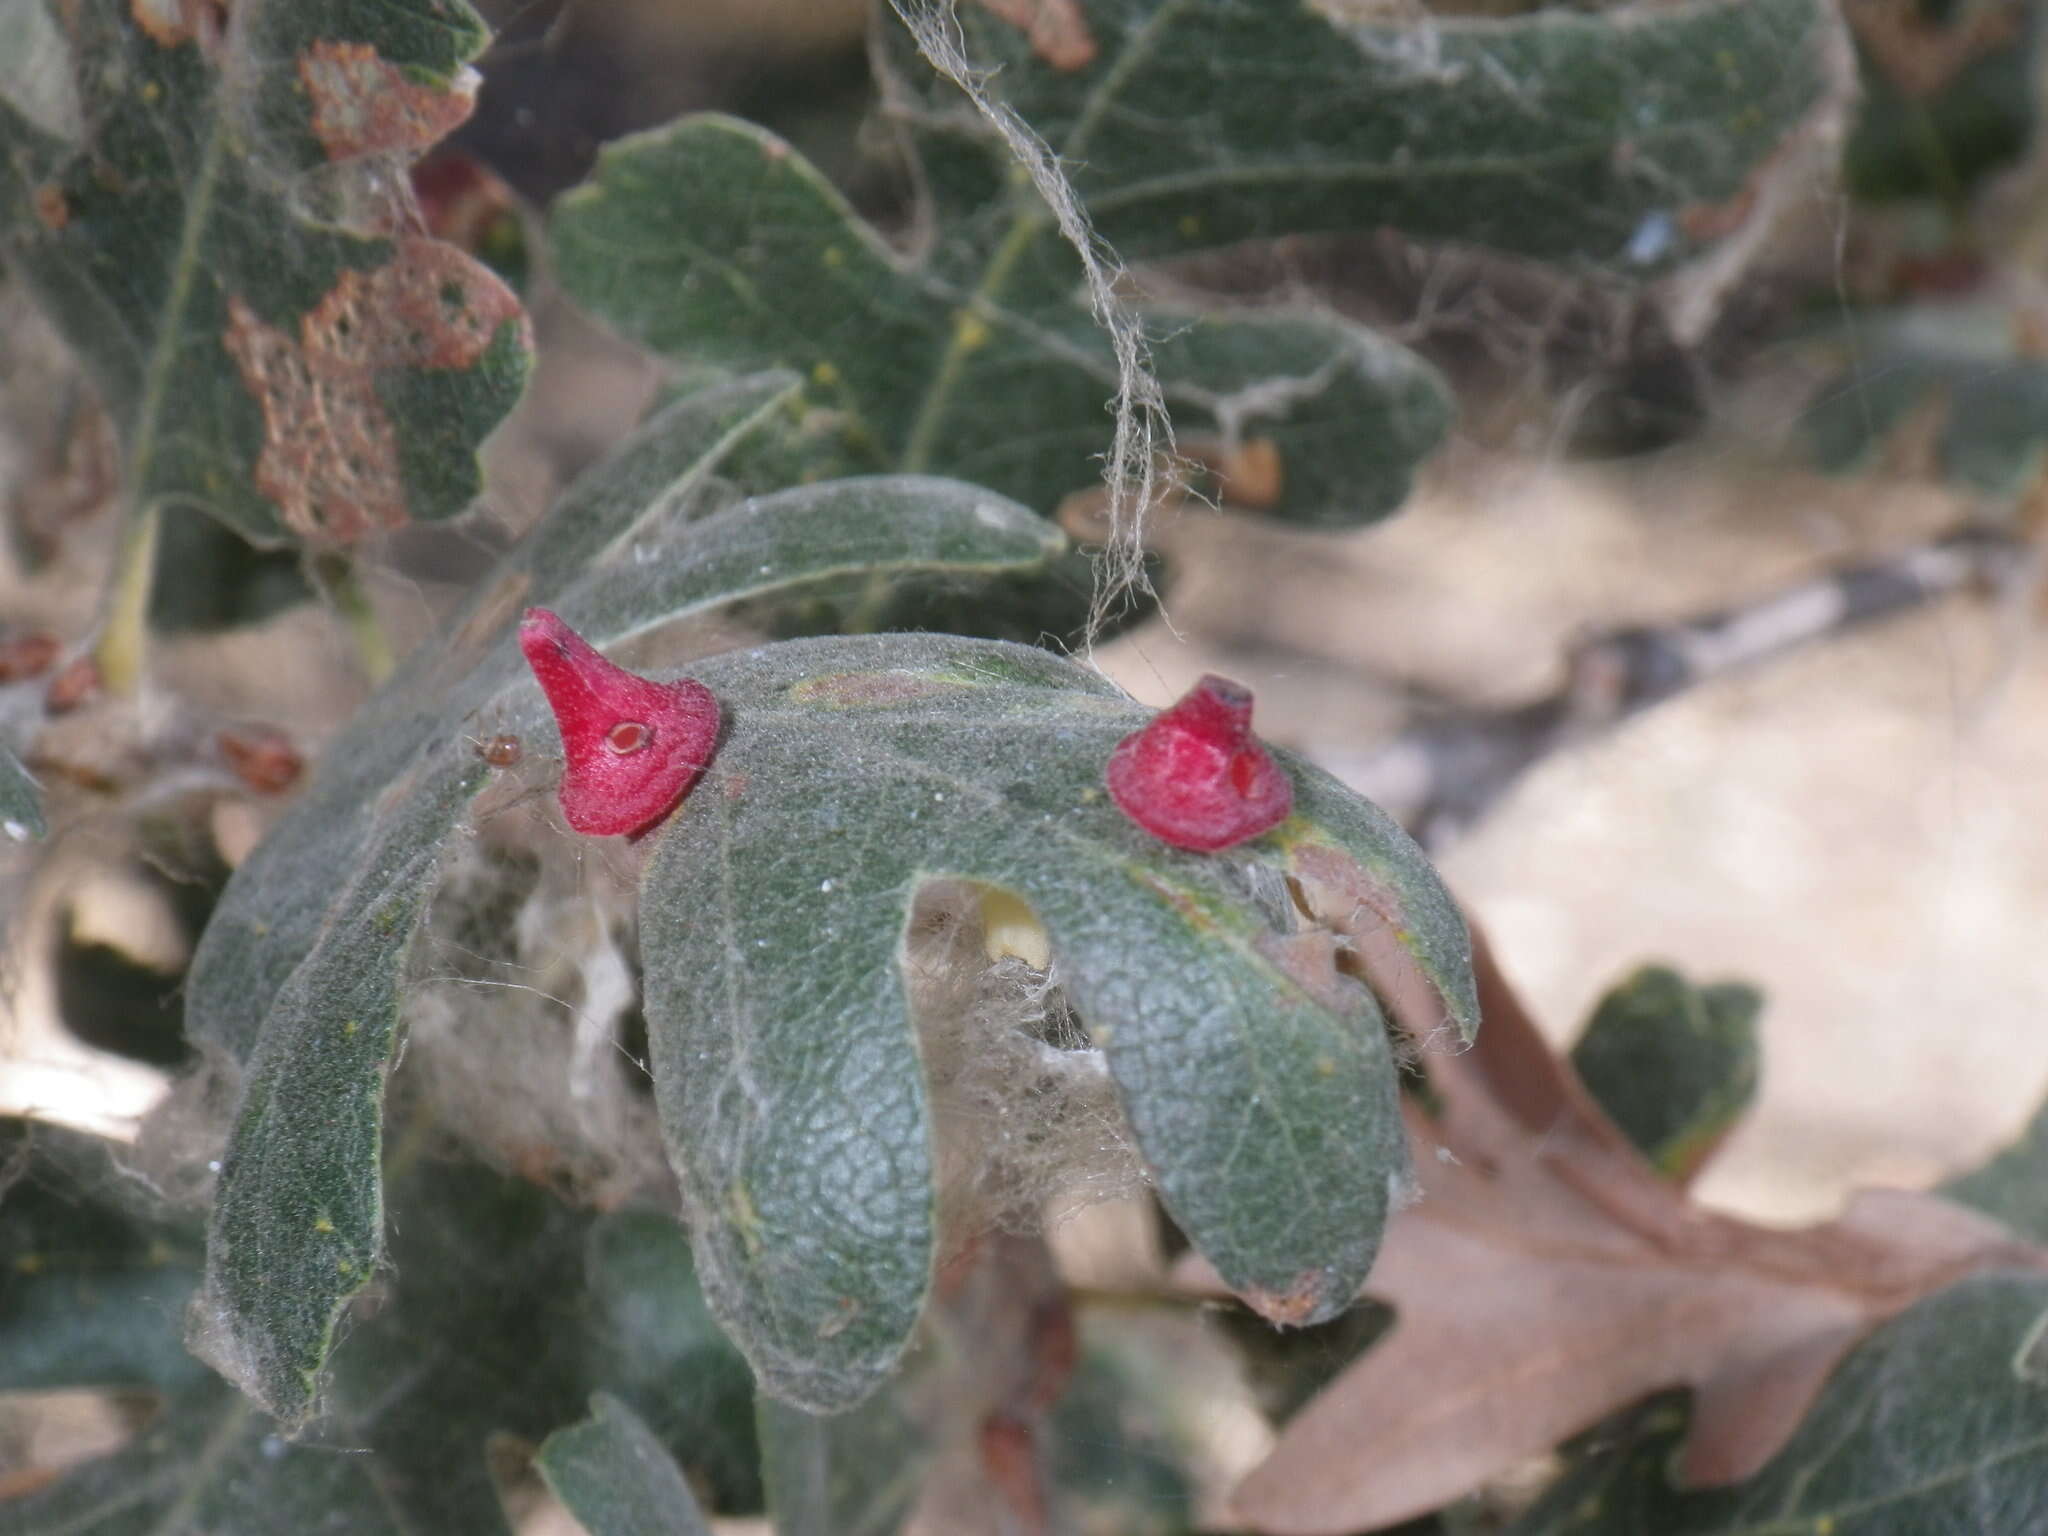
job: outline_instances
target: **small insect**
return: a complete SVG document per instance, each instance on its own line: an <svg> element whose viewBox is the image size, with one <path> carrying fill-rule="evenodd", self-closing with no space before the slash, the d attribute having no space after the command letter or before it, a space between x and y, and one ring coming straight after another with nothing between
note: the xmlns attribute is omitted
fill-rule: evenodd
<svg viewBox="0 0 2048 1536"><path fill-rule="evenodd" d="M1291 780L1250 731L1254 696L1245 687L1215 675L1204 675L1182 699L1117 744L1106 765L1105 780L1111 797L1130 819L1162 841L1182 849L1210 852L1234 846L1270 830L1289 816L1294 795Z"/></svg>
<svg viewBox="0 0 2048 1536"><path fill-rule="evenodd" d="M517 764L523 756L523 746L517 734L500 733L477 743L476 749L479 756L493 767L510 767Z"/></svg>
<svg viewBox="0 0 2048 1536"><path fill-rule="evenodd" d="M711 759L720 726L720 709L712 692L691 678L660 682L634 674L607 660L552 611L531 607L519 624L518 641L554 712L560 730L566 765L558 799L571 828L592 836L641 835L663 820L685 797Z"/></svg>

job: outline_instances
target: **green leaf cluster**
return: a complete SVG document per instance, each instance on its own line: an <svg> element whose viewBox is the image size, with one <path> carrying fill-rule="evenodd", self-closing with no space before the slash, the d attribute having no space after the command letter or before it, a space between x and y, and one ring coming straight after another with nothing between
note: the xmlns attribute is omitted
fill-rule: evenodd
<svg viewBox="0 0 2048 1536"><path fill-rule="evenodd" d="M1810 0L1693 4L1614 20L1552 13L1501 22L1381 26L1343 22L1309 8L1095 0L1072 7L1088 46L1056 66L1035 55L1030 32L980 5L958 8L959 37L990 105L1031 125L1068 175L1076 207L1123 259L1158 263L1260 239L1383 228L1589 267L1648 274L1703 247L1762 163L1826 97L1833 20ZM831 425L838 465L960 474L1045 511L1094 480L1117 369L1084 299L1080 258L990 119L919 58L906 31L885 32L888 116L901 133L924 200L913 242L893 246L786 144L743 122L701 115L608 147L591 182L559 203L549 228L564 286L621 332L680 362L743 369L785 365L804 374L806 406ZM1154 298L1145 313L1164 399L1185 441L1212 440L1224 459L1256 440L1277 449L1280 485L1249 501L1225 474L1222 495L1306 527L1351 527L1393 511L1448 424L1450 398L1435 371L1403 347L1325 311Z"/></svg>
<svg viewBox="0 0 2048 1536"><path fill-rule="evenodd" d="M599 1216L473 1164L420 1156L392 1174L393 1241L378 1306L359 1317L334 1358L320 1431L295 1441L184 1349L183 1312L200 1278L202 1234L196 1221L153 1200L108 1144L77 1134L10 1120L0 1127L0 1149L14 1182L0 1211L0 1392L85 1387L148 1393L156 1405L133 1441L32 1495L0 1503L0 1533L39 1536L74 1530L346 1531L355 1536L433 1531L487 1536L512 1530L487 1452L507 1436L533 1443L574 1419L593 1390L639 1406L661 1429L639 1431L731 1511L760 1505L746 1368L704 1311L684 1237L668 1217L633 1208Z"/></svg>

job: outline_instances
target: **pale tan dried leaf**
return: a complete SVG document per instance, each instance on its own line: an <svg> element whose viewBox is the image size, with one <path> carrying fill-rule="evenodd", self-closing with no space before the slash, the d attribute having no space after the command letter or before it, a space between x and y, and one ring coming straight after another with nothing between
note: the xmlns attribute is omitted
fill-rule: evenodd
<svg viewBox="0 0 2048 1536"><path fill-rule="evenodd" d="M1441 1114L1408 1116L1420 1201L1395 1217L1367 1290L1397 1310L1391 1332L1289 1423L1275 1451L1236 1491L1234 1508L1255 1529L1277 1536L1317 1536L1386 1525L1427 1512L1652 1392L1689 1385L1695 1404L1678 1474L1692 1484L1737 1481L1762 1467L1793 1432L1837 1363L1870 1329L1925 1295L1986 1266L2048 1267L2048 1256L1984 1217L1931 1196L1890 1190L1860 1195L1838 1220L1796 1232L1762 1228L1696 1207L1656 1176L1543 1041L1474 934L1484 1023L1478 1047L1462 1055L1424 1057ZM1214 1282L1191 1263L1180 1276L1200 1288Z"/></svg>

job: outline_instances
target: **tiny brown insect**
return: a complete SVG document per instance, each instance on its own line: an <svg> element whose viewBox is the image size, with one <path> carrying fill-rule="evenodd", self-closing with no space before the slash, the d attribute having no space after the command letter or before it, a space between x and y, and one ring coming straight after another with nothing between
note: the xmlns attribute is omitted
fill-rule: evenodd
<svg viewBox="0 0 2048 1536"><path fill-rule="evenodd" d="M509 767L519 762L523 754L523 748L520 738L514 734L500 733L479 744L478 753L488 763L495 767Z"/></svg>

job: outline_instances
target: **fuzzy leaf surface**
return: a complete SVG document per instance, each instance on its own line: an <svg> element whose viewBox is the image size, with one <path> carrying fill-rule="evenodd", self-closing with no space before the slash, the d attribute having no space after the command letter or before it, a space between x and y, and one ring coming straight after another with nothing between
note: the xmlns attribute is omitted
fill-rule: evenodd
<svg viewBox="0 0 2048 1536"><path fill-rule="evenodd" d="M475 83L466 66L489 36L465 0L264 0L235 7L223 33L220 7L86 0L48 10L30 45L0 59L0 252L84 360L121 433L132 500L208 512L256 543L349 542L373 530L459 512L479 487L475 447L517 399L527 366L526 320L516 298L495 276L454 248L409 231L398 168L469 115Z"/></svg>
<svg viewBox="0 0 2048 1536"><path fill-rule="evenodd" d="M559 203L552 225L560 276L577 300L626 335L676 360L742 368L789 366L804 371L806 409L831 424L846 462L857 467L961 475L1050 513L1064 495L1096 483L1117 378L1108 342L1069 291L1079 274L1043 210L1025 216L1004 256L976 288L901 261L808 163L762 128L708 114L624 141L603 151L594 180ZM1283 456L1285 487L1269 509L1275 517L1316 526L1351 526L1388 513L1405 497L1414 465L1438 446L1452 414L1447 388L1434 369L1400 346L1328 315L1159 312L1166 398L1184 434L1226 443L1266 438Z"/></svg>
<svg viewBox="0 0 2048 1536"><path fill-rule="evenodd" d="M1288 235L1383 228L1608 269L1649 272L1701 249L1742 221L1758 170L1834 98L1839 27L1819 0L1694 4L1616 18L1562 14L1409 28L1338 23L1308 7L1249 7L1218 0L1077 0L1056 10L1075 24L1063 57L991 6L959 6L952 20L989 94L1037 130L1069 173L1079 204L1124 258L1157 260ZM1045 510L1093 481L1114 374L1108 346L1077 299L1081 266L999 136L893 25L885 36L893 106L916 158L932 226L909 255L891 249L803 159L766 132L719 117L692 118L610 147L590 184L560 202L551 227L564 282L581 303L650 348L688 362L801 368L814 412L838 423L847 454L873 466L958 473ZM1181 435L1200 451L1262 442L1277 450L1281 483L1255 499L1222 477L1225 498L1306 526L1353 526L1392 511L1448 424L1450 401L1437 373L1404 348L1321 312L1159 308L1149 315L1158 374Z"/></svg>
<svg viewBox="0 0 2048 1536"><path fill-rule="evenodd" d="M1510 1531L1510 1536L1775 1536L1824 1531L1831 1536L2022 1536L2048 1526L2048 1357L2041 1344L2048 1315L2048 1281L2037 1275L1987 1274L1967 1279L1922 1301L1871 1336L1841 1363L1795 1437L1753 1479L1725 1489L1684 1493L1667 1476L1685 1415L1673 1406L1638 1429L1622 1447L1578 1466Z"/></svg>
<svg viewBox="0 0 2048 1536"><path fill-rule="evenodd" d="M610 644L730 602L941 569L962 574L1032 566L1058 552L1060 536L1025 509L970 487L917 477L826 483L748 502L671 529L655 560L639 561L621 547L640 505L612 523L589 510L636 475L633 453L571 494L563 524L507 566L445 650L421 657L332 747L320 778L231 881L195 959L188 1009L196 1034L245 1062L244 1095L226 1154L209 1240L207 1305L218 1363L277 1416L294 1423L307 1413L340 1307L369 1280L381 1246L380 1131L385 1067L394 1048L406 954L432 894L442 850L497 773L477 751L477 733L517 735L526 766L559 760L557 729L508 627L525 601L546 601L599 645ZM698 443L683 479L702 475L719 445L764 405L757 392L681 411L630 447L660 458L670 432ZM618 556L554 588L589 547Z"/></svg>
<svg viewBox="0 0 2048 1536"><path fill-rule="evenodd" d="M1079 0L1095 55L1080 68L1053 68L1033 54L1033 38L991 6L960 7L957 18L968 58L990 71L986 88L1030 124L1060 157L1099 233L1127 259L1155 259L1261 238L1390 227L1420 239L1455 241L1537 258L1622 272L1654 270L1712 243L1757 170L1830 98L1839 24L1817 0L1709 0L1625 13L1535 12L1503 20L1430 17L1422 26L1343 21L1339 3L1277 8L1210 0ZM914 56L907 32L887 34L899 109L929 150L924 169L939 207L964 217L974 212L1006 236L1024 206L991 207L1008 159L970 103ZM1664 243L1647 252L1640 231L1654 217L1671 225Z"/></svg>
<svg viewBox="0 0 2048 1536"><path fill-rule="evenodd" d="M591 1418L551 1434L541 1447L536 1464L551 1488L591 1536L707 1536L709 1529L684 1478L658 1438L624 1403L604 1393L593 1396Z"/></svg>
<svg viewBox="0 0 2048 1536"><path fill-rule="evenodd" d="M815 1412L847 1408L888 1375L922 1309L933 1259L931 1142L923 1078L899 960L911 899L927 880L963 879L1012 891L1047 930L1063 983L1105 1055L1142 1152L1175 1219L1232 1284L1270 1315L1298 1323L1328 1317L1350 1302L1371 1263L1404 1156L1387 1028L1371 992L1339 972L1336 925L1293 926L1286 877L1342 889L1345 919L1370 906L1388 946L1364 959L1373 986L1404 1003L1426 994L1430 1024L1468 1034L1476 1021L1464 924L1425 858L1389 818L1314 769L1292 762L1297 812L1272 833L1218 858L1169 849L1122 816L1102 790L1102 767L1116 741L1150 716L1093 675L1043 651L953 637L892 635L792 642L712 659L697 673L728 705L732 727L706 777L662 836L642 879L642 941L656 1100L689 1204L705 1293L770 1394Z"/></svg>

